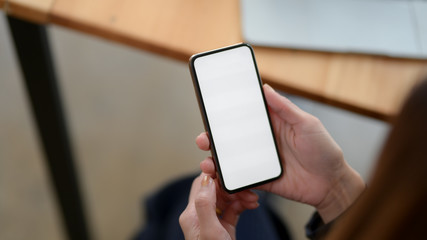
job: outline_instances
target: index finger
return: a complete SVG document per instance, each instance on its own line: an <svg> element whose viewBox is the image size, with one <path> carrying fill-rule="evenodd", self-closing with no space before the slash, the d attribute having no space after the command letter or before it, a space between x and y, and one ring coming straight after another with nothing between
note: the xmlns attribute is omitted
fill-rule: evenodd
<svg viewBox="0 0 427 240"><path fill-rule="evenodd" d="M307 115L304 111L299 108L288 99L286 97L282 96L275 91L272 87L267 84L264 84L263 88L265 96L267 103L271 110L277 113L280 118L292 124L296 124L300 122L305 120Z"/></svg>

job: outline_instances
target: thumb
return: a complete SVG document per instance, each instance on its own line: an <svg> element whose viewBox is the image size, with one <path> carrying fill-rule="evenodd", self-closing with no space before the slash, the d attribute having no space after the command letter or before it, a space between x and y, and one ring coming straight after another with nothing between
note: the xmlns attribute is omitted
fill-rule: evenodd
<svg viewBox="0 0 427 240"><path fill-rule="evenodd" d="M215 233L216 228L213 226L218 226L219 222L216 213L216 191L215 184L212 178L208 175L203 175L201 183L201 187L196 197L195 202L195 206L199 222L201 239L213 239L210 237L215 237L217 233Z"/></svg>
<svg viewBox="0 0 427 240"><path fill-rule="evenodd" d="M291 124L295 124L304 120L306 113L298 107L285 97L279 94L271 87L266 83L263 87L265 96L267 103L271 110L275 112L280 118Z"/></svg>

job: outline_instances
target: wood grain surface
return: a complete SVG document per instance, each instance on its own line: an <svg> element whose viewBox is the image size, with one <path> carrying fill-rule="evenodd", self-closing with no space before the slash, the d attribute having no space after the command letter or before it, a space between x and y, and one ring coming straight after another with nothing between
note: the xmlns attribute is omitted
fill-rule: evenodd
<svg viewBox="0 0 427 240"><path fill-rule="evenodd" d="M285 50L262 48L257 48L256 52L260 71L265 79L274 86L280 89L308 97L315 100L336 106L369 116L388 121L399 111L402 103L408 93L418 81L427 74L427 61L423 60L398 59L385 57L364 55Z"/></svg>
<svg viewBox="0 0 427 240"><path fill-rule="evenodd" d="M50 1L55 1L50 11L50 22L131 46L187 62L192 54L244 41L241 36L240 9L239 0L219 0L215 1L199 0L167 0L161 1L137 0L37 0L38 9L46 9ZM372 55L333 53L255 47L256 56L263 80L280 90L296 94L382 120L390 120L399 110L403 100L410 90L427 72L427 60L400 59ZM33 0L11 0L11 2L27 4ZM32 3L32 8L36 9Z"/></svg>
<svg viewBox="0 0 427 240"><path fill-rule="evenodd" d="M240 32L240 22L238 1L220 0L216 1L176 0L155 1L145 0L94 0L90 1L80 0L57 0L52 11L52 22L61 25L104 37L133 46L185 61L194 53L235 43L241 41Z"/></svg>

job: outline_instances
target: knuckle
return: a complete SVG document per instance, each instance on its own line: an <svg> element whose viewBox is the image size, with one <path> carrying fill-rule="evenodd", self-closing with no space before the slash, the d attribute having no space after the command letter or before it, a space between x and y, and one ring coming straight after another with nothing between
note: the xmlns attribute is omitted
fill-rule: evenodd
<svg viewBox="0 0 427 240"><path fill-rule="evenodd" d="M205 194L201 193L202 194L199 194L195 200L196 209L197 208L206 208L211 206L211 201L209 197Z"/></svg>
<svg viewBox="0 0 427 240"><path fill-rule="evenodd" d="M179 217L179 222L180 226L184 228L186 225L186 224L190 219L190 218L189 214L187 210L184 210Z"/></svg>
<svg viewBox="0 0 427 240"><path fill-rule="evenodd" d="M184 224L186 216L185 215L185 210L179 217L179 223L182 227Z"/></svg>
<svg viewBox="0 0 427 240"><path fill-rule="evenodd" d="M315 116L312 116L312 120L311 120L314 125L321 125L322 124L319 118Z"/></svg>

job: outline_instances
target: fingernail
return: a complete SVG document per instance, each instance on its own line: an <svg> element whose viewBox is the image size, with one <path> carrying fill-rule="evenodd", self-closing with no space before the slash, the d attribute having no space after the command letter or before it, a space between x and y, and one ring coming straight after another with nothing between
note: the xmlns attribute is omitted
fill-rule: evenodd
<svg viewBox="0 0 427 240"><path fill-rule="evenodd" d="M264 85L270 90L274 92L276 91L268 84L266 82Z"/></svg>
<svg viewBox="0 0 427 240"><path fill-rule="evenodd" d="M208 186L211 182L213 180L209 177L211 176L205 175L204 175L201 183L202 187Z"/></svg>

